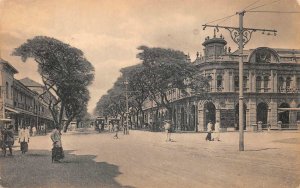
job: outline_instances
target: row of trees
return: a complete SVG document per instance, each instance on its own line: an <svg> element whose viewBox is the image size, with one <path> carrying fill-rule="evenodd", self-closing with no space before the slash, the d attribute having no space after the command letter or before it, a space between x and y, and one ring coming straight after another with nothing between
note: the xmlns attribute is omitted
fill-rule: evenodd
<svg viewBox="0 0 300 188"><path fill-rule="evenodd" d="M109 90L106 95L102 96L98 102L95 111L96 115L111 116L115 117L119 116L124 117L126 112L125 83L128 83L129 106L135 113L138 122L139 118L137 117L144 117L143 108L143 104L145 100L149 99L155 102L156 110L155 120L153 121L157 122L158 113L160 109L166 109L167 118L173 120L173 113L171 113L172 105L167 93L171 90L175 88L179 89L184 95L190 95L201 96L205 95L206 88L208 84L207 80L199 74L194 64L188 62L187 57L183 52L170 49L158 48L150 48L146 46L141 46L137 48L140 52L136 56L141 60L140 64L130 67L125 68L121 70L122 74L115 83L112 89ZM143 124L143 118L142 118L140 123Z"/></svg>
<svg viewBox="0 0 300 188"><path fill-rule="evenodd" d="M87 114L87 104L90 97L87 87L91 84L94 78L94 68L90 62L85 58L83 52L80 50L51 37L41 36L37 36L32 39L30 39L13 51L12 55L20 56L24 63L29 58L33 58L38 65L38 71L41 76L44 86L44 92L39 96L47 103L56 126L62 127L64 119L66 119L64 130L66 133L69 123L75 118L78 120L83 119ZM50 91L55 97L47 97Z"/></svg>

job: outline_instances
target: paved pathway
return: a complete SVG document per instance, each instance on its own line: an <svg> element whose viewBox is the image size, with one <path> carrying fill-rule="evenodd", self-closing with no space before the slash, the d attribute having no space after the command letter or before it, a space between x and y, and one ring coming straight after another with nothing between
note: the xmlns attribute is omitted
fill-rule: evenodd
<svg viewBox="0 0 300 188"><path fill-rule="evenodd" d="M130 131L130 135L120 135L120 139L113 139L113 134L105 133L98 134L91 130L87 132L69 133L63 136L63 145L67 156L62 163L51 163L50 156L51 141L48 136L38 136L31 139L29 154L23 155L15 147L14 157L0 157L0 184L4 187L111 187L170 187L174 188L181 187L278 187L298 187L300 183L300 132L279 132L245 133L245 152L238 152L238 133L234 132L221 134L221 142L205 142L205 133L172 134L173 142L165 142L165 135L161 133L155 133L139 131Z"/></svg>

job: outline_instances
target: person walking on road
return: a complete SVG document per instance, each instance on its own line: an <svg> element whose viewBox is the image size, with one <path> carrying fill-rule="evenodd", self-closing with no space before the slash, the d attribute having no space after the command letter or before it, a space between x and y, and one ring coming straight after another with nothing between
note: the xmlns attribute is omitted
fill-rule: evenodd
<svg viewBox="0 0 300 188"><path fill-rule="evenodd" d="M64 158L64 154L62 146L61 137L61 132L59 131L59 127L57 126L52 132L50 136L51 139L53 143L52 154L52 163L53 161L60 162L59 160L63 159Z"/></svg>
<svg viewBox="0 0 300 188"><path fill-rule="evenodd" d="M212 128L213 124L212 126L212 122L211 119L207 125L207 132L206 141L209 140L207 141L212 141L212 135L211 137Z"/></svg>
<svg viewBox="0 0 300 188"><path fill-rule="evenodd" d="M32 136L36 136L36 133L37 131L35 126L33 126L32 129Z"/></svg>
<svg viewBox="0 0 300 188"><path fill-rule="evenodd" d="M112 125L115 132L115 134L113 138L116 139L118 139L118 136L119 126L117 122L112 122Z"/></svg>
<svg viewBox="0 0 300 188"><path fill-rule="evenodd" d="M30 137L29 133L29 129L27 127L26 130L24 126L19 132L19 139L20 147L22 154L25 154L28 150L28 145Z"/></svg>
<svg viewBox="0 0 300 188"><path fill-rule="evenodd" d="M219 120L216 120L214 132L214 136L213 140L218 141L220 141L220 124Z"/></svg>
<svg viewBox="0 0 300 188"><path fill-rule="evenodd" d="M9 155L11 156L13 155L12 152L12 147L14 144L14 140L13 125L9 125L9 126L8 130L5 130L4 133L4 140L3 144L4 158L6 155L6 148L8 148L10 153Z"/></svg>
<svg viewBox="0 0 300 188"><path fill-rule="evenodd" d="M172 130L171 125L171 121L169 120L165 120L164 122L164 126L166 134L166 142L171 141L172 141L171 138L171 130L172 132L171 128Z"/></svg>
<svg viewBox="0 0 300 188"><path fill-rule="evenodd" d="M123 124L123 133L124 135L128 135L129 134L128 129L127 121L124 121Z"/></svg>

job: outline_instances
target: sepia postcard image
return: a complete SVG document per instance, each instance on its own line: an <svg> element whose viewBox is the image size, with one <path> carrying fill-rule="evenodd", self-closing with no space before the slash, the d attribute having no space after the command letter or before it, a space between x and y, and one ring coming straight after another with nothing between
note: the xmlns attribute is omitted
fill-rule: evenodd
<svg viewBox="0 0 300 188"><path fill-rule="evenodd" d="M206 188L300 188L300 0L86 0L0 0L0 188Z"/></svg>

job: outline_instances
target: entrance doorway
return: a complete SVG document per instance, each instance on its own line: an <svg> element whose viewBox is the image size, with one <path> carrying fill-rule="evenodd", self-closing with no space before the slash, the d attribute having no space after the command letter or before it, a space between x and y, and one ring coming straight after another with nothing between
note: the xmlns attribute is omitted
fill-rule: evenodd
<svg viewBox="0 0 300 188"><path fill-rule="evenodd" d="M236 130L239 130L239 104L237 104L235 110L235 126ZM247 107L246 104L243 104L243 126L245 131L246 129L246 111Z"/></svg>
<svg viewBox="0 0 300 188"><path fill-rule="evenodd" d="M204 122L204 124L205 122L204 127L207 128L207 125L209 121L212 121L214 124L216 121L216 110L215 105L211 102L209 102L205 104L204 109L204 113L205 111L204 115L205 115Z"/></svg>
<svg viewBox="0 0 300 188"><path fill-rule="evenodd" d="M266 125L268 120L268 105L265 103L259 103L257 106L257 122L261 121L263 125Z"/></svg>

